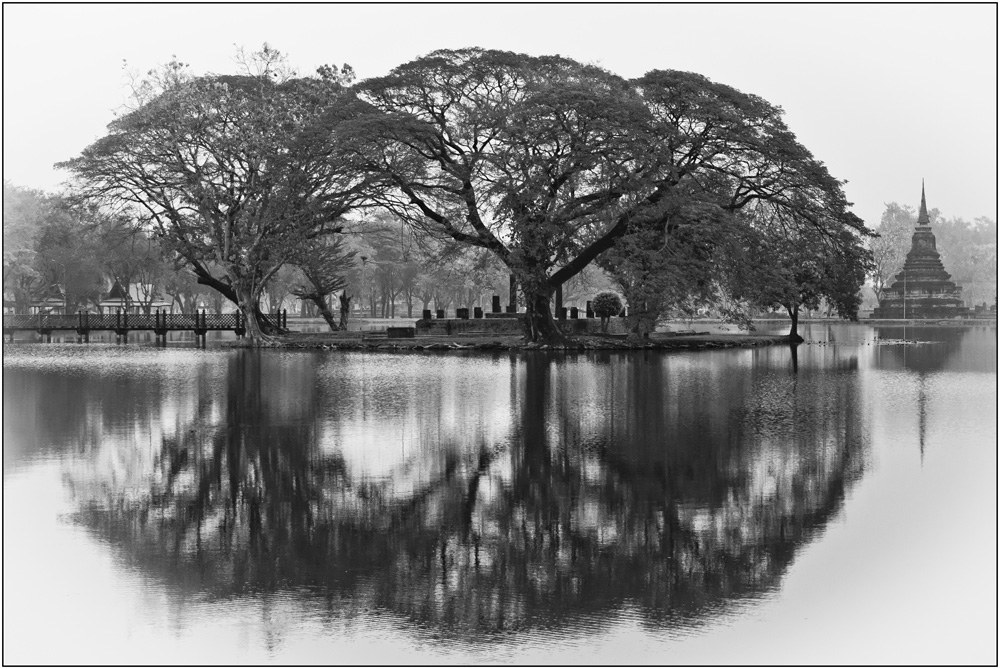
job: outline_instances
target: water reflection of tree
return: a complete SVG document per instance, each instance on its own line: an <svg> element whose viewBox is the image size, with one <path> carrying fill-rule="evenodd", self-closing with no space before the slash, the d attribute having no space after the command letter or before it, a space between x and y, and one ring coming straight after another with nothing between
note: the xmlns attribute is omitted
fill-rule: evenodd
<svg viewBox="0 0 1000 669"><path fill-rule="evenodd" d="M262 386L264 355L248 352L232 359L224 398L225 419L213 422L204 414L163 442L145 488L135 495L119 489L92 493L79 518L143 567L176 584L220 597L251 593L312 592L334 612L375 605L444 632L478 640L505 630L558 626L579 615L605 613L624 603L639 603L649 621L699 617L711 606L774 586L796 551L838 508L847 485L860 474L863 429L856 386L837 370L813 379L798 375L789 393L786 375L755 374L752 366L676 382L662 367L665 356L627 356L603 366L589 389L574 366L536 354L517 359L510 400L513 430L508 444L447 444L435 454L424 453L420 480L401 495L392 480L353 475L342 454L320 448L317 385L296 376L291 399L269 404L268 397L289 387ZM590 407L577 405L581 393L590 398Z"/></svg>
<svg viewBox="0 0 1000 669"><path fill-rule="evenodd" d="M167 361L140 353L96 348L87 355L70 355L56 348L53 354L4 360L4 435L5 467L12 465L23 455L61 455L67 452L95 455L100 445L111 440L129 444L128 466L143 467L147 464L135 464L141 445L136 443L138 427L147 422L151 411L159 412L169 406L159 417L158 427L168 428L174 414L204 402L211 393L219 371L211 361ZM163 430L155 430L156 434L144 435L146 439L157 438Z"/></svg>

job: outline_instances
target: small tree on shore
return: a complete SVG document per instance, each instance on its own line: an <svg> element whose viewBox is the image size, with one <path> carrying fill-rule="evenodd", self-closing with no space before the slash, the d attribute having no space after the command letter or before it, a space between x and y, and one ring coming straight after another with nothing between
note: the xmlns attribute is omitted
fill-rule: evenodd
<svg viewBox="0 0 1000 669"><path fill-rule="evenodd" d="M347 285L346 275L352 268L357 251L346 249L342 240L331 238L322 246L304 252L296 263L306 281L291 289L291 293L303 300L309 300L314 304L332 331L346 329L347 314L343 299ZM336 319L328 301L329 296L338 291L342 291L341 297L340 320Z"/></svg>
<svg viewBox="0 0 1000 669"><path fill-rule="evenodd" d="M798 342L803 341L797 330L800 309L818 309L823 298L844 319L856 320L861 300L860 289L872 265L871 253L865 246L865 238L853 228L837 228L830 226L795 225L786 219L786 213L766 207L759 207L743 213L748 224L740 230L740 243L729 246L730 254L723 265L729 290L736 298L756 307L769 309L783 307L791 320L789 339Z"/></svg>
<svg viewBox="0 0 1000 669"><path fill-rule="evenodd" d="M600 319L602 332L607 333L610 317L616 316L622 312L623 306L622 300L618 294L611 292L604 292L597 294L592 302L592 308L594 312Z"/></svg>

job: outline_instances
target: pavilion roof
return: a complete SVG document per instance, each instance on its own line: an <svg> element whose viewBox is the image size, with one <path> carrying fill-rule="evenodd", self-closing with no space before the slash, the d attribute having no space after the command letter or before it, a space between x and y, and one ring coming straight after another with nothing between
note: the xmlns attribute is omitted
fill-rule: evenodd
<svg viewBox="0 0 1000 669"><path fill-rule="evenodd" d="M105 301L119 301L124 302L129 300L128 294L121 285L119 281L115 280Z"/></svg>

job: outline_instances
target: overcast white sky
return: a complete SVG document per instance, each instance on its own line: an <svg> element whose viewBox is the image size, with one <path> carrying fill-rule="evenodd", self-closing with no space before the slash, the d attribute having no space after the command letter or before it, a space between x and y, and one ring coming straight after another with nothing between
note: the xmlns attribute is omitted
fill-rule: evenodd
<svg viewBox="0 0 1000 669"><path fill-rule="evenodd" d="M176 56L198 73L235 71L235 44L254 50L266 41L287 54L302 74L324 63L351 64L361 78L386 74L392 67L436 49L478 46L535 54L558 54L598 64L624 77L637 77L651 69L690 70L764 98L786 110L786 122L799 139L841 179L858 215L875 226L886 202L918 205L921 179L926 179L928 204L948 216L997 217L997 9L995 5L346 5L8 5L3 5L3 177L18 185L56 191L67 176L53 169L53 163L73 157L102 134L125 95L123 60L143 72Z"/></svg>

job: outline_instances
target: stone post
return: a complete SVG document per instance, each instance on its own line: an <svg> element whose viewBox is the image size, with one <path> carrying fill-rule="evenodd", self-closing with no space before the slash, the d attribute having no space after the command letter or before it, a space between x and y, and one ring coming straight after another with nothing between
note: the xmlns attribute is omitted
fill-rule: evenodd
<svg viewBox="0 0 1000 669"><path fill-rule="evenodd" d="M477 306L475 307L474 308L474 316L472 316L476 319L482 319L483 317L483 310L481 307Z"/></svg>
<svg viewBox="0 0 1000 669"><path fill-rule="evenodd" d="M502 309L501 308L500 295L492 295L492 304L491 309L492 313L501 313Z"/></svg>
<svg viewBox="0 0 1000 669"><path fill-rule="evenodd" d="M445 310L443 309L437 309L436 312L436 318L439 319L445 319Z"/></svg>
<svg viewBox="0 0 1000 669"><path fill-rule="evenodd" d="M587 300L585 313L587 320L596 317L592 308L592 302Z"/></svg>
<svg viewBox="0 0 1000 669"><path fill-rule="evenodd" d="M579 318L579 309L576 307L572 307L570 310L570 318L575 320Z"/></svg>

